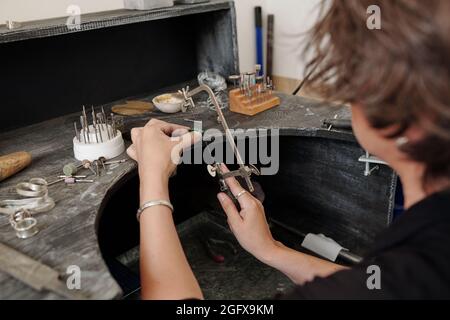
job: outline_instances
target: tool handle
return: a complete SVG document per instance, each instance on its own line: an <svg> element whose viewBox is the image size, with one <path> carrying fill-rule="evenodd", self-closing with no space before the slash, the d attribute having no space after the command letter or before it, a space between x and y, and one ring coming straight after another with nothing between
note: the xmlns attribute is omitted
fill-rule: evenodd
<svg viewBox="0 0 450 320"><path fill-rule="evenodd" d="M351 130L352 128L352 124L351 119L324 119L323 122L324 126L331 126L337 129L344 129Z"/></svg>
<svg viewBox="0 0 450 320"><path fill-rule="evenodd" d="M18 152L3 156L0 157L0 182L11 176L17 173L25 168L31 164L32 158L30 153L26 152Z"/></svg>

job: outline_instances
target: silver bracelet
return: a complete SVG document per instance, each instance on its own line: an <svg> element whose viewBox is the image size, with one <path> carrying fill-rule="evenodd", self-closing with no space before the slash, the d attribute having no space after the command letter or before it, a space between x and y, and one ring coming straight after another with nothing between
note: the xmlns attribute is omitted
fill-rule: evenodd
<svg viewBox="0 0 450 320"><path fill-rule="evenodd" d="M136 216L138 221L140 221L140 217L143 211L151 207L158 206L165 206L169 208L173 213L174 210L173 206L169 201L163 200L157 200L155 201L150 201L146 202L138 209L137 214Z"/></svg>

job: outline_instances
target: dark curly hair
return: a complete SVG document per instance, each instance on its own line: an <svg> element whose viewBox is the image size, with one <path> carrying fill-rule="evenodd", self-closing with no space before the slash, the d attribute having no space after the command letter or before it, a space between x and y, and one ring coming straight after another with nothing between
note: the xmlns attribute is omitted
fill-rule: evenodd
<svg viewBox="0 0 450 320"><path fill-rule="evenodd" d="M311 29L310 40L305 52L306 57L311 57L305 72L310 75L310 87L321 92L327 98L341 102L361 104L365 114L374 128L384 128L394 125L399 129L389 138L400 137L413 124L425 129L425 138L417 142L406 144L403 150L413 159L426 165L426 178L450 178L450 0L332 0L323 2L319 22ZM381 30L370 30L366 23L369 16L367 10L370 5L378 5L381 10Z"/></svg>

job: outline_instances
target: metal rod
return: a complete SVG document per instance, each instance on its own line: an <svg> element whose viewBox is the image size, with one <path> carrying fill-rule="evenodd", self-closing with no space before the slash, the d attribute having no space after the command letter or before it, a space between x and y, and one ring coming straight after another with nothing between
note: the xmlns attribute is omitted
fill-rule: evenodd
<svg viewBox="0 0 450 320"><path fill-rule="evenodd" d="M100 128L103 132L105 130L104 125L102 119L102 113L97 113L97 117L99 121Z"/></svg>
<svg viewBox="0 0 450 320"><path fill-rule="evenodd" d="M87 135L83 117L81 114L80 119L80 123L82 128L84 144L88 143L87 142Z"/></svg>
<svg viewBox="0 0 450 320"><path fill-rule="evenodd" d="M59 179L54 181L47 184L47 187L54 185L60 182L64 181L65 178L61 178Z"/></svg>
<svg viewBox="0 0 450 320"><path fill-rule="evenodd" d="M122 160L106 161L103 162L104 165L118 164L127 162L127 159L122 159Z"/></svg>
<svg viewBox="0 0 450 320"><path fill-rule="evenodd" d="M79 143L80 141L81 143L80 138L79 132L77 126L77 122L74 122L74 126L76 137Z"/></svg>
<svg viewBox="0 0 450 320"><path fill-rule="evenodd" d="M85 130L87 133L87 140L89 144L91 143L90 138L90 131L89 124L87 118L85 106L83 106L83 117L85 126Z"/></svg>
<svg viewBox="0 0 450 320"><path fill-rule="evenodd" d="M97 125L97 121L95 111L93 106L91 106L92 113L91 111L92 117L92 121L97 143L99 143L99 135Z"/></svg>
<svg viewBox="0 0 450 320"><path fill-rule="evenodd" d="M111 140L111 137L108 125L108 123L105 111L104 112L104 108L102 105L101 109L103 120L105 124L106 130L108 136L108 140Z"/></svg>
<svg viewBox="0 0 450 320"><path fill-rule="evenodd" d="M100 127L98 123L96 123L96 127L99 133L101 143L105 142L103 140L101 126Z"/></svg>
<svg viewBox="0 0 450 320"><path fill-rule="evenodd" d="M192 97L204 91L209 95L218 115L220 121L222 125L225 132L226 137L232 148L238 163L241 173L247 172L247 171L241 156L234 140L233 134L232 134L230 129L225 118L215 95L211 88L205 85L201 85L193 90L189 92L189 91L183 89L184 95L192 100ZM254 192L254 187L248 174L243 176L248 187L250 192Z"/></svg>
<svg viewBox="0 0 450 320"><path fill-rule="evenodd" d="M97 122L95 111L93 106L91 106L92 110L92 114L93 122Z"/></svg>
<svg viewBox="0 0 450 320"><path fill-rule="evenodd" d="M97 130L96 122L95 113L92 107L92 122L95 134L97 144L98 142L99 144L99 136Z"/></svg>
<svg viewBox="0 0 450 320"><path fill-rule="evenodd" d="M116 126L115 122L114 115L113 113L110 114L111 118L112 130L113 134L113 138L115 138L117 134L116 130Z"/></svg>

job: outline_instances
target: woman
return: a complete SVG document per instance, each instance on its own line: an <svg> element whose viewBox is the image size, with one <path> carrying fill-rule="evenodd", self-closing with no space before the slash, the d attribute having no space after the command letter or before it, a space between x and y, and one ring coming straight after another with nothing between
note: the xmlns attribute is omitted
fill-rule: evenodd
<svg viewBox="0 0 450 320"><path fill-rule="evenodd" d="M242 188L233 177L227 181L234 195L239 195L240 212L224 193L219 194L218 198L228 218L229 226L242 247L261 261L283 272L299 286L287 298L450 298L450 159L450 19L450 2L435 0L368 0L332 1L313 30L309 50L313 57L308 69L313 71L311 81L333 100L346 102L352 105L354 135L365 149L388 163L399 175L404 187L406 213L379 237L371 251L360 265L350 269L289 249L273 239L266 220L262 204L248 193L242 193ZM169 203L168 180L175 167L171 158L174 148L188 147L190 143L179 144L168 136L182 127L152 120L146 127L132 130L133 146L127 151L139 164L141 205L151 203L141 214L141 261L142 295L143 299L174 299L203 298L202 293L183 252L175 228ZM369 30L366 23L368 6L377 4L381 10L381 30ZM373 265L380 267L381 290L369 290L367 268Z"/></svg>

